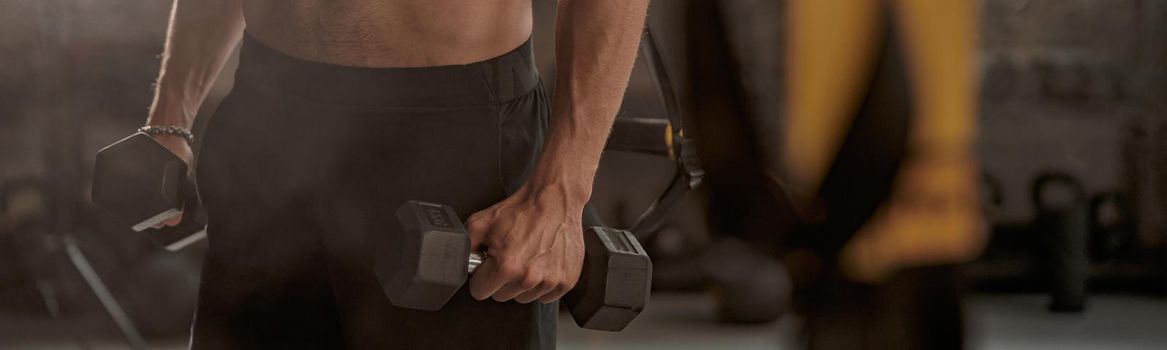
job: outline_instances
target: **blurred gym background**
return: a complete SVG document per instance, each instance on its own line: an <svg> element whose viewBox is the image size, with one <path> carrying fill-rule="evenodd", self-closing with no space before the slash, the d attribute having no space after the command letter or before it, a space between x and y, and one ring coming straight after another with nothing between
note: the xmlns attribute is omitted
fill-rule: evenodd
<svg viewBox="0 0 1167 350"><path fill-rule="evenodd" d="M764 212L732 227L709 222L710 186L699 186L646 243L655 263L654 294L649 309L622 334L582 331L567 319L560 323L560 346L565 349L765 349L805 347L805 303L826 302L848 306L831 324L837 337L870 337L859 318L895 321L957 306L952 337L972 348L1093 348L1162 349L1167 342L1167 216L1167 2L1151 0L979 0L977 75L980 80L977 152L980 159L987 247L975 261L939 270L912 270L880 285L846 285L844 296L810 298L795 289L809 274L804 254L784 248L777 219ZM125 325L116 324L103 303L116 302L152 348L183 348L198 286L201 246L170 254L114 222L88 202L88 184L95 150L126 135L143 122L162 47L170 0L0 0L0 349L126 349ZM649 19L680 101L702 101L700 71L716 71L727 79L716 87L739 113L721 119L758 142L758 160L776 157L782 107L785 1L749 0L654 1ZM675 167L668 157L630 152L606 152L593 196L606 218L618 226L631 224L668 184ZM666 118L654 79L639 62L620 118ZM535 45L544 79L553 79L553 1L534 0L536 15ZM210 114L232 83L230 66L200 113ZM915 337L920 330L894 328L899 337ZM773 227L772 236L750 234ZM685 58L718 63L702 66ZM94 292L98 282L111 293Z"/></svg>

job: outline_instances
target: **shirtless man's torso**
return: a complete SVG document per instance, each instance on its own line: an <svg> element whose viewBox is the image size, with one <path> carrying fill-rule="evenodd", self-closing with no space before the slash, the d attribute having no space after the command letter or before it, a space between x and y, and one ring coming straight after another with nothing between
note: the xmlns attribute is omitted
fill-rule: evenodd
<svg viewBox="0 0 1167 350"><path fill-rule="evenodd" d="M200 195L208 214L208 248L191 346L200 349L243 348L553 348L556 304L578 281L583 259L582 217L603 147L624 93L643 30L648 0L558 0L556 25L556 96L549 98L534 67L530 42L533 24L531 0L174 0L165 52L147 125L189 129L206 95L236 46L243 42L234 87L210 121L197 162L185 138L167 133L150 136L195 167ZM378 284L372 255L394 250L383 238L401 234L391 209L410 199L444 202L465 215L472 248L491 251L461 291L439 312L411 310L391 306Z"/></svg>

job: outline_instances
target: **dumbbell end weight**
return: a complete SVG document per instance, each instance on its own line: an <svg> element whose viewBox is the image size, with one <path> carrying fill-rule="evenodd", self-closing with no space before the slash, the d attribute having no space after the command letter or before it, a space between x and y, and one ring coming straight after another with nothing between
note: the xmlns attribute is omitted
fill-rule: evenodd
<svg viewBox="0 0 1167 350"><path fill-rule="evenodd" d="M187 169L186 164L178 157L144 133L136 133L104 148L99 151L96 158L93 179L92 196L93 202L110 213L119 221L127 224L136 231L143 231L176 215L182 210L183 202L182 194L183 184L179 180L183 178Z"/></svg>
<svg viewBox="0 0 1167 350"><path fill-rule="evenodd" d="M651 260L634 236L628 231L596 226L587 228L584 235L586 251L582 273L576 287L564 296L564 301L577 324L583 328L605 331L621 331L646 308L651 287L652 269Z"/></svg>
<svg viewBox="0 0 1167 350"><path fill-rule="evenodd" d="M94 203L108 212L116 219L136 231L145 233L148 237L170 250L177 250L205 238L206 216L201 207L193 182L187 177L188 169L187 164L147 134L138 132L106 147L99 151L95 163L91 196ZM182 223L175 227L153 228L159 224L179 214L183 215Z"/></svg>
<svg viewBox="0 0 1167 350"><path fill-rule="evenodd" d="M469 237L452 207L419 201L408 201L398 208L396 215L403 229L400 234L383 237L386 241L381 247L395 252L375 255L375 271L386 295L394 305L406 308L431 311L436 311L448 302L466 280L469 273L467 255L469 251Z"/></svg>

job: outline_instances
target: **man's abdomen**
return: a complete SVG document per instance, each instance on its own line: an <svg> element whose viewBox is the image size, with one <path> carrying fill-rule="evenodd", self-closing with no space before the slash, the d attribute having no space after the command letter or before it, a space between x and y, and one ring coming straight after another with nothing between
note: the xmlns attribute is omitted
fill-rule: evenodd
<svg viewBox="0 0 1167 350"><path fill-rule="evenodd" d="M243 0L248 32L260 42L292 56L312 61L348 66L369 67L429 67L472 63L498 56L518 46L530 36L532 28L531 0L498 0L476 1L440 0L361 0L343 1L321 0Z"/></svg>

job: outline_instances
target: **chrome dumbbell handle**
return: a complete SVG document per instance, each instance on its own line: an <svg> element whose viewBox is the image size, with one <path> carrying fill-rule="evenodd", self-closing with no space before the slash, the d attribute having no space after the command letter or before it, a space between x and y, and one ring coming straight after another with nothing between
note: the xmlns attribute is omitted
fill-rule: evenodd
<svg viewBox="0 0 1167 350"><path fill-rule="evenodd" d="M473 274L476 269L482 264L486 257L484 253L476 252L472 252L469 254L468 265L468 274Z"/></svg>

